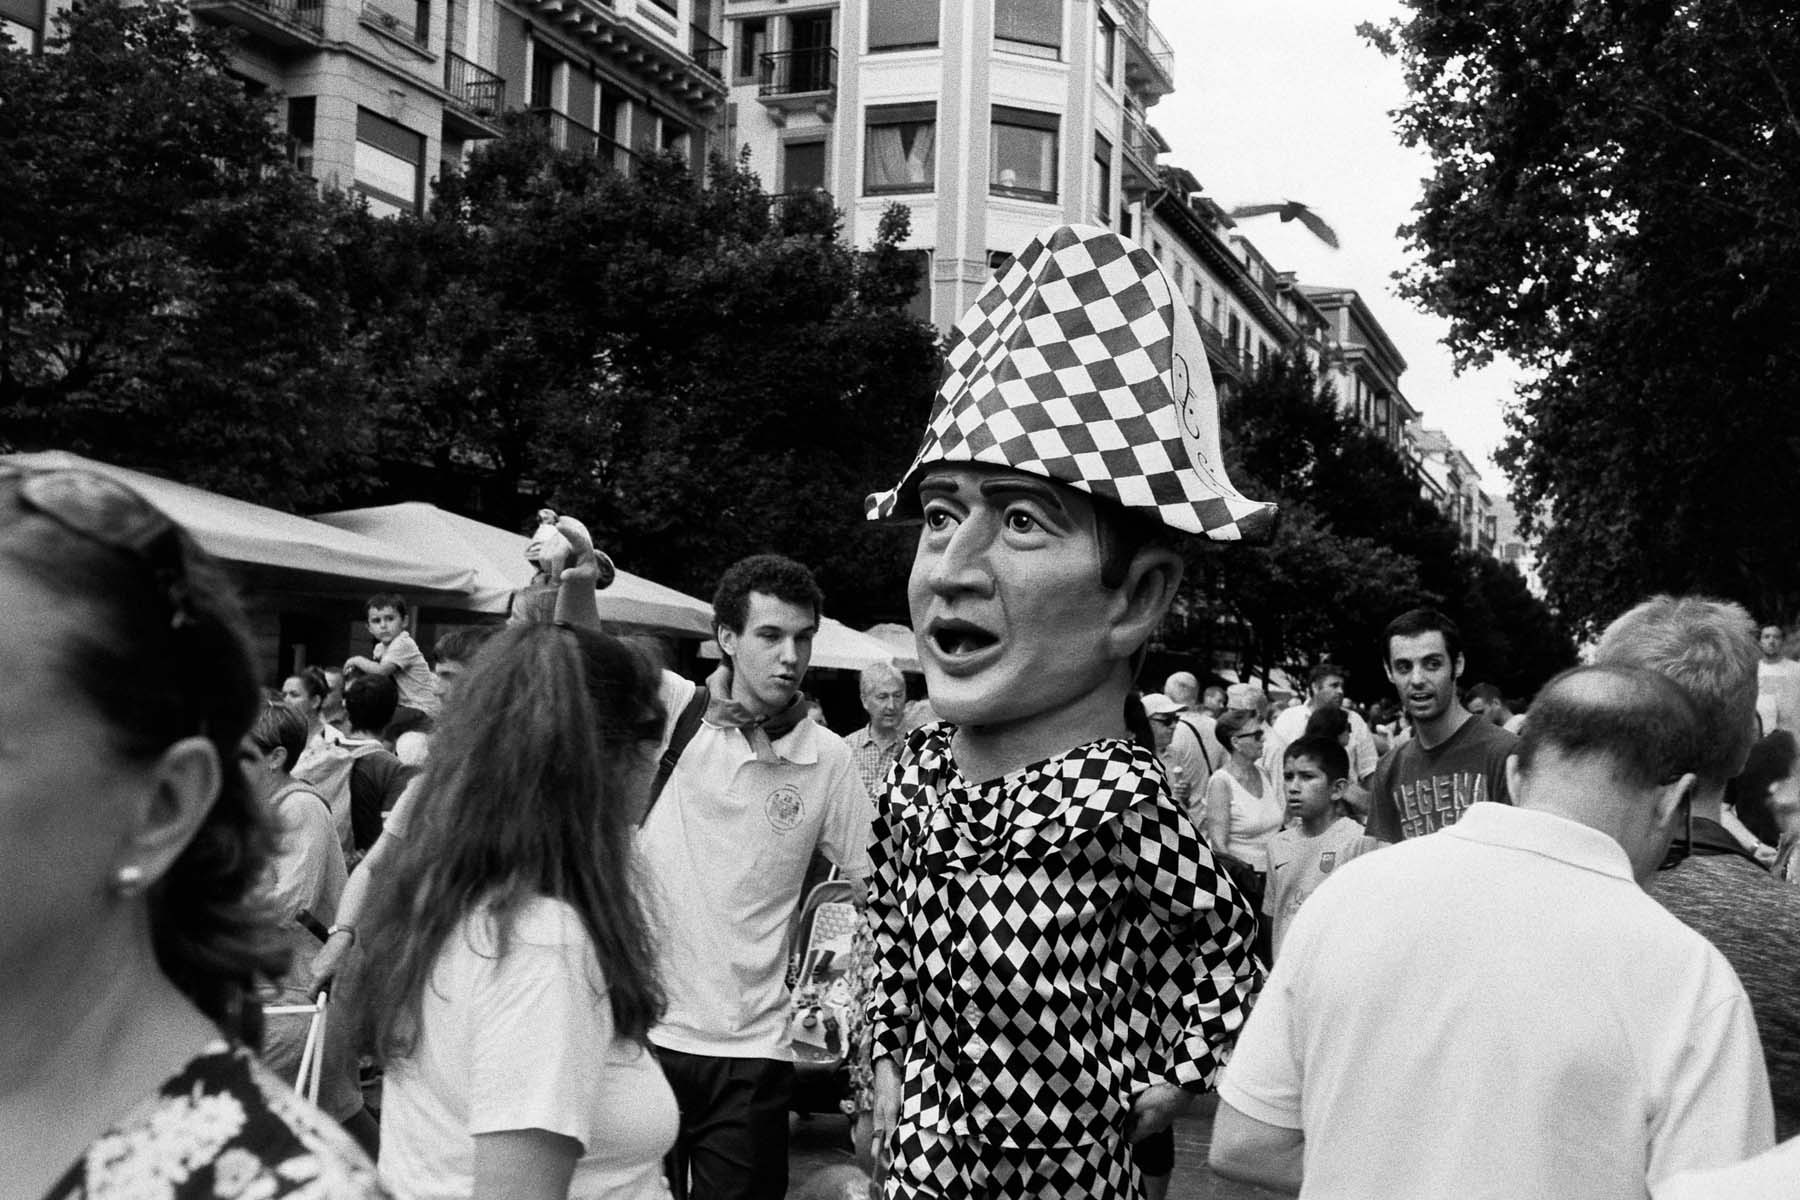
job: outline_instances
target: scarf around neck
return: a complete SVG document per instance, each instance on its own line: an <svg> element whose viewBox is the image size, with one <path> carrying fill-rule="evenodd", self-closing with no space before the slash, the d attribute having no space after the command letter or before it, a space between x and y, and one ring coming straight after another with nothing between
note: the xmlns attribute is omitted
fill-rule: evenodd
<svg viewBox="0 0 1800 1200"><path fill-rule="evenodd" d="M774 763L780 760L772 742L786 735L807 718L810 703L804 693L798 693L790 704L778 713L763 717L754 716L745 705L731 698L732 669L728 661L720 665L707 679L708 699L704 720L715 726L740 729L760 762Z"/></svg>

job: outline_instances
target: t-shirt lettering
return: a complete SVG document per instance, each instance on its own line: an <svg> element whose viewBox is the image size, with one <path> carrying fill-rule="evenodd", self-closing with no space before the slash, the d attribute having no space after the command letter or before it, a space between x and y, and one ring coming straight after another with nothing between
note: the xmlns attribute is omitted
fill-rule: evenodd
<svg viewBox="0 0 1800 1200"><path fill-rule="evenodd" d="M1388 843L1426 835L1456 823L1474 804L1488 800L1510 803L1505 784L1504 763L1518 741L1515 736L1480 718L1470 717L1442 744L1426 750L1413 738L1383 756L1372 781L1368 833Z"/></svg>

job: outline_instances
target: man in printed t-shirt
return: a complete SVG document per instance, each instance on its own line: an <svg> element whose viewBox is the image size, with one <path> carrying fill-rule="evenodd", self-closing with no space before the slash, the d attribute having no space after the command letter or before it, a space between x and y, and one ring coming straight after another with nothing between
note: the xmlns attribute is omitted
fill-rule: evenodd
<svg viewBox="0 0 1800 1200"><path fill-rule="evenodd" d="M1517 741L1515 735L1474 716L1458 700L1457 681L1464 668L1458 627L1447 617L1431 609L1413 609L1396 618L1384 631L1384 657L1388 675L1413 726L1414 736L1392 750L1379 762L1371 783L1367 834L1385 842L1397 842L1430 833L1455 823L1470 806L1485 799L1510 804L1504 766Z"/></svg>

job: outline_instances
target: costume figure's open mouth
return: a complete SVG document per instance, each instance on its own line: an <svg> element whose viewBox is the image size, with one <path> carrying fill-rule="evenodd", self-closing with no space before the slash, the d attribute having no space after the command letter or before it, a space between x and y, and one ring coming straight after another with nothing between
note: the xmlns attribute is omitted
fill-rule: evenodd
<svg viewBox="0 0 1800 1200"><path fill-rule="evenodd" d="M952 658L978 654L996 645L999 640L998 636L972 623L956 619L946 619L933 622L928 636L933 645L942 654Z"/></svg>

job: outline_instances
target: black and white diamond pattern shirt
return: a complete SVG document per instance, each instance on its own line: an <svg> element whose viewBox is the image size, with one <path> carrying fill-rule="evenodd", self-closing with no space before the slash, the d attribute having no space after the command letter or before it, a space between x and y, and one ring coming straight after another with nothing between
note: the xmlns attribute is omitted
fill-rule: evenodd
<svg viewBox="0 0 1800 1200"><path fill-rule="evenodd" d="M874 1057L892 1056L903 1066L900 1125L1007 1146L1070 1146L1119 1140L1135 1094L1161 1079L1198 1091L1212 1086L1246 1018L1261 978L1250 947L1256 922L1186 814L1174 804L1155 755L1123 740L1103 739L981 785L964 781L952 757L953 726L939 723L914 732L888 776L873 829L871 911L876 947L876 978L869 1005Z"/></svg>

